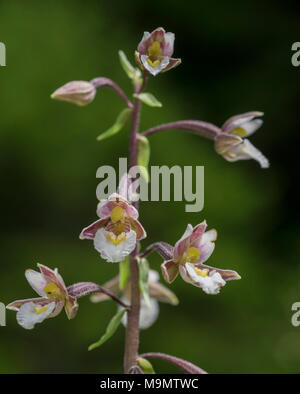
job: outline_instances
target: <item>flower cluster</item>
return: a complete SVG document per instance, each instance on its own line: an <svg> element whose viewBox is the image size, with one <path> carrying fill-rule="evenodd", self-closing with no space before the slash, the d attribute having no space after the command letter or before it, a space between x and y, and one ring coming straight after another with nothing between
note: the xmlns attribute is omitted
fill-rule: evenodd
<svg viewBox="0 0 300 394"><path fill-rule="evenodd" d="M181 238L173 246L165 242L157 242L140 251L139 242L146 238L146 232L139 220L139 213L136 207L131 189L132 182L129 175L125 173L117 190L106 199L99 201L96 211L99 219L83 229L80 234L80 239L90 239L104 261L120 263L120 274L102 286L89 282L80 282L67 287L57 269L53 270L43 265L38 264L39 272L30 269L25 272L26 279L40 297L14 301L6 307L17 312L17 322L27 330L49 318L57 316L64 308L68 318L73 320L78 310L77 298L92 294L91 302L98 303L110 298L119 304L119 310L108 325L106 333L88 349L94 349L111 337L121 322L127 327L125 359L125 372L134 371L142 373L143 368L149 368L149 362L138 356L138 336L139 328L144 329L150 327L157 319L159 312L159 301L177 306L178 300L175 294L159 282L159 273L150 268L146 256L155 249L163 259L161 270L164 280L170 284L180 275L184 281L203 290L205 294L213 295L218 294L228 281L240 279L239 274L232 270L216 268L205 264L214 251L217 232L214 228L207 231L206 220L194 227L189 223ZM144 92L147 78L172 69L182 62L179 58L173 58L175 35L158 27L151 33L145 32L135 52L136 62L140 69L131 65L122 51L119 52L122 67L134 85L134 104L116 83L105 77L94 78L90 81L70 81L55 91L51 97L61 101L66 101L79 106L85 106L94 100L97 90L105 86L114 90L122 99L126 105L116 120L115 124L98 137L99 141L117 134L124 126L129 116L132 117L130 144L130 161L132 166L143 167L145 180L149 178L147 170L150 154L150 145L146 137L154 133L175 128L195 133L213 141L216 152L232 163L238 160L255 159L263 168L267 168L269 163L265 156L249 142L247 137L251 135L262 125L261 112L254 111L231 117L220 127L203 121L187 120L172 122L138 133L141 102L153 107L161 107L161 103L150 93ZM187 373L206 373L203 370L182 359L160 353L148 353L143 357L158 357L167 359L179 366Z"/></svg>

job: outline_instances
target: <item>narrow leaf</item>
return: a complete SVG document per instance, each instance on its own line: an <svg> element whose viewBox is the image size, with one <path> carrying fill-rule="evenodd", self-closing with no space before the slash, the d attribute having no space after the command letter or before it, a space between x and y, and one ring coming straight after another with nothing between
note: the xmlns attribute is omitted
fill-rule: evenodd
<svg viewBox="0 0 300 394"><path fill-rule="evenodd" d="M150 146L149 142L147 138L143 136L138 136L138 156L137 163L140 168L141 174L144 178L147 183L149 183L149 174L148 167L150 155Z"/></svg>
<svg viewBox="0 0 300 394"><path fill-rule="evenodd" d="M141 79L141 71L137 68L132 65L127 58L125 54L122 50L119 50L119 57L121 65L123 69L129 78L133 80L138 80L140 77Z"/></svg>
<svg viewBox="0 0 300 394"><path fill-rule="evenodd" d="M107 130L98 136L96 140L101 141L114 135L118 133L124 126L131 112L131 109L129 108L125 108L127 109L122 110L120 114L118 116L114 124Z"/></svg>
<svg viewBox="0 0 300 394"><path fill-rule="evenodd" d="M152 107L162 107L162 103L161 103L157 100L153 94L149 93L141 93L139 94L134 94L134 97L139 99L140 100L145 104Z"/></svg>
<svg viewBox="0 0 300 394"><path fill-rule="evenodd" d="M151 305L149 293L148 279L149 269L149 264L146 258L140 258L138 259L139 267L139 287L147 306L151 309Z"/></svg>
<svg viewBox="0 0 300 394"><path fill-rule="evenodd" d="M144 358L139 357L137 360L138 364L139 368L140 367L144 374L155 374L155 373L154 369L152 365L149 361Z"/></svg>
<svg viewBox="0 0 300 394"><path fill-rule="evenodd" d="M124 290L127 283L128 279L130 275L130 264L129 259L127 256L126 259L121 262L120 261L119 268L120 279L119 284L120 290Z"/></svg>
<svg viewBox="0 0 300 394"><path fill-rule="evenodd" d="M127 310L125 309L121 309L111 320L108 325L106 331L99 341L89 346L88 350L90 351L100 346L113 336L117 329L120 324L121 321L124 314Z"/></svg>

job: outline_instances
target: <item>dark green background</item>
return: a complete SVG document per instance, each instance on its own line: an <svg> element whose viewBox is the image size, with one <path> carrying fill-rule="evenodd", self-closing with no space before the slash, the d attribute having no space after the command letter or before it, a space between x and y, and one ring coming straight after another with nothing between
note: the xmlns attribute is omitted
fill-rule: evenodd
<svg viewBox="0 0 300 394"><path fill-rule="evenodd" d="M99 91L95 101L85 109L50 100L50 94L65 82L102 76L115 80L130 94L131 85L119 65L117 51L122 48L131 59L144 30L151 30L160 25L176 33L175 55L182 58L182 64L175 70L151 79L147 88L164 104L163 109L144 107L142 115L142 130L163 122L182 119L202 119L221 125L228 116L252 110L265 111L265 126L250 139L272 161L270 170L261 170L255 161L228 163L215 153L211 142L191 134L169 132L151 137L151 165L205 165L205 210L196 214L185 214L183 203L141 203L141 219L149 235L143 245L162 239L172 244L180 237L188 221L194 225L206 218L210 227L218 229L216 249L209 263L218 267L236 269L243 279L228 284L218 296L209 296L178 278L171 286L180 299L180 306L161 305L160 318L150 330L141 333L141 351L161 351L185 358L214 373L264 373L300 372L300 329L291 325L291 305L300 299L298 183L299 109L298 92L300 69L291 65L291 44L299 39L299 12L291 2L268 1L133 1L1 0L0 5L0 40L7 46L7 67L0 67L1 225L0 300L6 304L18 298L32 297L34 293L25 280L24 270L39 263L59 268L68 284L88 280L102 283L117 273L118 265L103 263L89 241L79 241L78 235L82 228L96 219L96 169L103 164L116 165L119 157L127 156L129 126L116 137L97 144L96 136L110 126L123 106L122 101L110 90ZM94 305L82 298L77 319L68 322L64 313L27 332L17 325L14 312L7 311L7 327L0 327L0 373L83 372L121 372L124 342L124 327L102 348L87 353L87 347L102 334L116 307L111 303ZM155 362L157 372L176 372L166 362ZM150 264L158 270L161 258L153 254Z"/></svg>

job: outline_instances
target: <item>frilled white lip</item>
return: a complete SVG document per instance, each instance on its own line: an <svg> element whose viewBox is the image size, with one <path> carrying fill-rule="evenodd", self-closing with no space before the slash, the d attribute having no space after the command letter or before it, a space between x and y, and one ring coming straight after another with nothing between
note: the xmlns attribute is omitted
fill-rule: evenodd
<svg viewBox="0 0 300 394"><path fill-rule="evenodd" d="M28 329L33 329L35 325L35 324L43 322L45 319L49 317L55 308L56 304L55 302L50 303L45 306L39 306L42 308L46 308L46 310L45 311L40 313L36 313L35 308L39 307L38 305L32 302L29 302L22 305L17 313L17 320L20 326L21 325L23 328Z"/></svg>
<svg viewBox="0 0 300 394"><path fill-rule="evenodd" d="M125 234L125 239L116 245L109 241L109 234L103 227L96 232L94 239L94 247L100 254L103 259L109 262L120 262L133 251L136 245L136 235L135 231L131 230Z"/></svg>
<svg viewBox="0 0 300 394"><path fill-rule="evenodd" d="M197 273L194 265L190 263L185 263L185 267L190 278L192 283L195 285L200 287L205 293L210 294L218 294L220 290L220 287L224 286L226 283L218 272L214 271L210 271L206 276L202 276Z"/></svg>
<svg viewBox="0 0 300 394"><path fill-rule="evenodd" d="M145 55L141 55L141 61L146 70L148 70L151 74L155 76L168 66L170 59L167 57L163 57L161 60L160 64L154 67L151 66L148 62L149 56Z"/></svg>

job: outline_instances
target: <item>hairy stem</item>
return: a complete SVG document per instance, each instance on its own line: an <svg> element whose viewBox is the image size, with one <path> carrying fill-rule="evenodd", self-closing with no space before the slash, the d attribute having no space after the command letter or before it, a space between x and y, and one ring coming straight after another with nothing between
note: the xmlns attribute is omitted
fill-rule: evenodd
<svg viewBox="0 0 300 394"><path fill-rule="evenodd" d="M139 273L139 269L137 259L138 247L137 245L130 257L130 280L131 286L130 290L131 298L131 305L127 315L127 320L125 344L124 367L124 372L128 374L130 370L136 363L138 354L139 342L139 326L140 304ZM138 148L137 139L137 135L139 127L141 105L141 101L136 98L134 104L132 115L129 150L130 160L130 167L137 165ZM143 82L141 87L136 89L135 93L139 93L142 92L145 86L147 76L145 72L144 75ZM138 208L138 201L135 201L134 204L137 210Z"/></svg>
<svg viewBox="0 0 300 394"><path fill-rule="evenodd" d="M113 89L125 102L127 106L131 109L133 109L133 105L124 92L116 83L109 79L104 77L100 77L98 78L94 78L94 79L90 81L97 89L103 87L109 87Z"/></svg>
<svg viewBox="0 0 300 394"><path fill-rule="evenodd" d="M151 128L140 134L146 136L157 133L158 132L177 129L177 130L188 131L195 134L199 135L212 140L221 132L220 128L210 123L196 120L183 120L181 121L177 121L164 124Z"/></svg>
<svg viewBox="0 0 300 394"><path fill-rule="evenodd" d="M128 308L128 305L121 300L116 296L109 290L104 287L99 285L92 282L80 282L70 286L67 288L68 294L74 297L78 298L95 293L103 293L110 297L111 299L120 305L125 308Z"/></svg>

